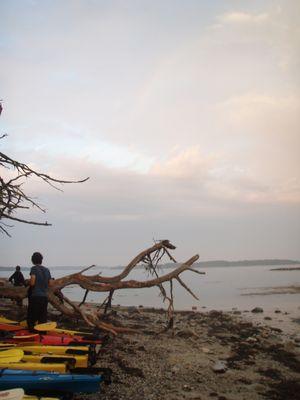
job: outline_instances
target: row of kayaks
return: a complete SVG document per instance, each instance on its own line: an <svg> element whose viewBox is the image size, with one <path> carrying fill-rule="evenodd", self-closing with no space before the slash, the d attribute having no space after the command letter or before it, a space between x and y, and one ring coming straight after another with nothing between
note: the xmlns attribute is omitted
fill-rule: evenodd
<svg viewBox="0 0 300 400"><path fill-rule="evenodd" d="M17 369L20 367L27 370L37 369L49 371L64 372L68 372L66 371L77 367L88 368L90 364L88 354L84 354L80 355L76 354L59 354L51 352L47 346L40 348L38 353L34 351L28 351L24 345L22 348L12 348L6 349L2 348L0 352L0 368L8 368Z"/></svg>
<svg viewBox="0 0 300 400"><path fill-rule="evenodd" d="M38 369L47 371L64 372L75 370L77 368L87 368L93 366L97 359L97 353L94 346L53 346L31 345L15 345L7 347L3 344L1 344L0 351L0 368L6 368L17 369L21 368L25 370L34 370Z"/></svg>
<svg viewBox="0 0 300 400"><path fill-rule="evenodd" d="M52 335L57 334L66 334L71 336L76 335L80 335L87 338L91 338L94 334L88 331L84 331L72 330L64 328L58 328L56 322L46 322L48 323L39 324L35 326L35 331L46 331L51 332ZM21 322L9 320L0 316L0 330L9 331L14 331L16 332L22 330L27 327L27 321L21 321Z"/></svg>
<svg viewBox="0 0 300 400"><path fill-rule="evenodd" d="M20 325L13 325L6 323L0 323L0 341L8 343L26 343L30 342L35 343L39 343L45 345L52 345L56 346L65 345L78 345L101 344L104 340L98 335L76 331L70 331L56 328L49 328L49 324L52 327L56 325L56 323L47 324L49 323L37 325L35 328L35 332L32 332Z"/></svg>
<svg viewBox="0 0 300 400"><path fill-rule="evenodd" d="M110 382L110 370L93 367L97 357L96 346L103 344L103 338L93 333L80 331L73 331L61 328L57 328L56 323L41 324L35 327L35 332L28 331L25 326L15 321L8 320L0 317L0 390L8 390L21 387L28 394L47 395L51 394L68 395L75 393L90 393L99 391L101 381ZM0 394L0 400L4 399ZM23 400L34 400L25 398Z"/></svg>

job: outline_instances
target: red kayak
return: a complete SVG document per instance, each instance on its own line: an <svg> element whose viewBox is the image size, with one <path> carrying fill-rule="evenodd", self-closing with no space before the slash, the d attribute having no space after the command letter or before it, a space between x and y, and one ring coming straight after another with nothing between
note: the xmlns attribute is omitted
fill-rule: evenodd
<svg viewBox="0 0 300 400"><path fill-rule="evenodd" d="M22 326L18 325L13 325L4 323L0 323L0 331L4 331L8 332L19 331L25 329Z"/></svg>
<svg viewBox="0 0 300 400"><path fill-rule="evenodd" d="M56 333L55 335L45 334L31 333L30 331L22 329L15 333L15 335L10 337L4 338L3 341L10 343L30 342L39 343L45 345L52 345L56 346L63 345L81 345L100 344L103 342L101 339L91 338L88 339L84 337L80 336L71 336L64 334L60 334Z"/></svg>

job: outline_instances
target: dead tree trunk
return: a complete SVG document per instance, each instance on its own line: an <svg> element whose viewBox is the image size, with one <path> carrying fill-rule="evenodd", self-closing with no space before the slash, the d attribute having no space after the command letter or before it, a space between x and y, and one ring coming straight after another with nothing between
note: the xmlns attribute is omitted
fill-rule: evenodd
<svg viewBox="0 0 300 400"><path fill-rule="evenodd" d="M56 279L49 290L48 297L50 303L63 314L71 318L81 318L88 326L97 327L114 334L131 331L125 327L116 327L104 320L107 308L101 308L97 311L91 311L86 308L84 304L85 299L79 305L71 301L63 294L63 303L55 293L70 285L77 285L86 291L100 292L104 292L108 293L107 302L111 301L112 293L117 290L126 289L146 288L157 286L160 290L164 302L168 301L168 316L170 321L172 321L174 308L173 287L173 280L177 280L195 299L199 299L182 280L181 274L186 271L191 271L198 274L204 274L196 269L191 268L194 262L200 257L196 255L180 265L174 264L175 268L169 272L163 275L159 275L159 266L164 256L167 256L172 262L176 263L176 259L169 253L176 248L167 239L156 243L151 247L138 254L123 270L120 274L113 276L103 276L99 274L90 276L84 275L84 272L95 266L88 267L79 272ZM12 299L21 300L27 296L27 288L13 287L7 282L0 285L0 296ZM145 281L129 280L125 280L131 271L140 264L154 277ZM163 285L169 281L170 287L168 291Z"/></svg>

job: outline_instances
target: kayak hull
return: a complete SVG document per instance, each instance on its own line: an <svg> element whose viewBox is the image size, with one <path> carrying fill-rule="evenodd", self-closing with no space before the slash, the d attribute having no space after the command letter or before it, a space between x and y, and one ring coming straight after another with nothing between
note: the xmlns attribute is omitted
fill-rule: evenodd
<svg viewBox="0 0 300 400"><path fill-rule="evenodd" d="M67 363L75 367L80 367L87 368L88 366L88 355L68 355L46 354L31 354L29 355L25 355L22 357L22 361L36 363Z"/></svg>
<svg viewBox="0 0 300 400"><path fill-rule="evenodd" d="M24 345L20 347L17 348L21 348L24 352L26 354L59 354L64 355L62 354L67 354L71 355L72 354L85 355L89 354L90 350L91 349L87 346L74 346L76 347L68 346L54 346L34 345Z"/></svg>
<svg viewBox="0 0 300 400"><path fill-rule="evenodd" d="M96 352L95 345L85 346L74 346L76 347L68 346L50 346L36 345L34 346L27 346L17 347L23 350L25 355L41 355L48 356L46 355L55 356L66 356L75 357L78 362L82 359L77 356L85 356L87 359L89 364L94 365L96 362L98 357ZM83 364L78 365L76 361L76 366L83 366Z"/></svg>
<svg viewBox="0 0 300 400"><path fill-rule="evenodd" d="M19 331L13 337L9 337L3 338L3 341L10 343L39 343L44 345L61 346L81 346L93 344L101 344L103 341L99 339L88 339L78 336L72 336L61 334L49 335L51 334L29 334L29 332L25 330Z"/></svg>
<svg viewBox="0 0 300 400"><path fill-rule="evenodd" d="M31 362L21 362L5 363L0 361L0 369L4 368L4 369L8 368L14 370L19 370L40 371L50 371L63 373L67 372L67 363L45 363ZM1 381L1 374L0 376L0 383Z"/></svg>
<svg viewBox="0 0 300 400"><path fill-rule="evenodd" d="M40 371L30 371L5 369L0 373L0 390L8 390L17 386L24 389L27 393L48 393L94 393L99 391L100 383L102 380L102 376L92 375L62 374Z"/></svg>
<svg viewBox="0 0 300 400"><path fill-rule="evenodd" d="M21 326L17 325L13 325L5 323L0 323L0 331L4 331L8 332L19 331L23 329L25 329Z"/></svg>

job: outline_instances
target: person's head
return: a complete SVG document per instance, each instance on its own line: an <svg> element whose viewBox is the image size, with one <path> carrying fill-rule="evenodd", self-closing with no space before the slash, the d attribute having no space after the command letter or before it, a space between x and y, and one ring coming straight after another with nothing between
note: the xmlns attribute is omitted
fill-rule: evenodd
<svg viewBox="0 0 300 400"><path fill-rule="evenodd" d="M31 258L32 263L35 265L40 265L42 264L43 258L42 254L38 252L37 252L33 253L33 254Z"/></svg>
<svg viewBox="0 0 300 400"><path fill-rule="evenodd" d="M16 271L20 271L21 267L20 269L20 266L16 266Z"/></svg>

